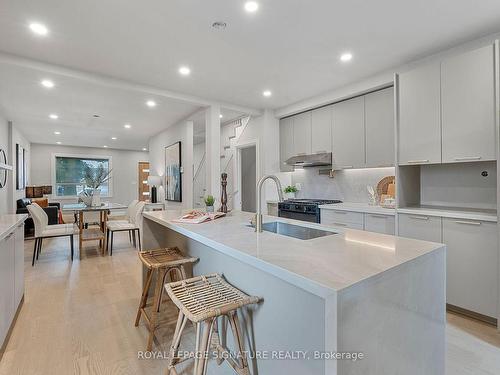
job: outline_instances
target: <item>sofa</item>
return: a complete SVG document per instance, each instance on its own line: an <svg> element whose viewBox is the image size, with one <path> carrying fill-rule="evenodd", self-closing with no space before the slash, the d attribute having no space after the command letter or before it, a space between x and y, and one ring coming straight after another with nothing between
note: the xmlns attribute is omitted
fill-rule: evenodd
<svg viewBox="0 0 500 375"><path fill-rule="evenodd" d="M48 216L48 225L53 225L59 223L59 217L60 203L49 203L47 207L42 208ZM28 198L17 199L17 205L16 214L29 214L27 207L29 205L32 203L32 200ZM25 222L25 235L31 234L34 230L34 224L32 219L28 218Z"/></svg>

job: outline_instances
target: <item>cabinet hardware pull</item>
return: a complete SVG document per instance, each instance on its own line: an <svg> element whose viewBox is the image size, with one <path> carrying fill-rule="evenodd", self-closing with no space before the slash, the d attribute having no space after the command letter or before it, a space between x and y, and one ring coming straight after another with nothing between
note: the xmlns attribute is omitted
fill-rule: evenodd
<svg viewBox="0 0 500 375"><path fill-rule="evenodd" d="M381 218L386 219L387 217L386 215L382 215L370 214L371 217L377 218Z"/></svg>
<svg viewBox="0 0 500 375"><path fill-rule="evenodd" d="M344 166L340 166L341 169L351 169L354 167L351 165L348 165Z"/></svg>
<svg viewBox="0 0 500 375"><path fill-rule="evenodd" d="M429 161L428 159L424 159L422 160L411 160L406 162L410 164L423 163L428 163Z"/></svg>
<svg viewBox="0 0 500 375"><path fill-rule="evenodd" d="M341 226L345 226L343 227L347 226L347 224L339 223L333 223L333 225Z"/></svg>
<svg viewBox="0 0 500 375"><path fill-rule="evenodd" d="M345 211L340 211L334 210L335 213L342 214L347 214L347 212Z"/></svg>
<svg viewBox="0 0 500 375"><path fill-rule="evenodd" d="M481 225L481 222L464 221L455 221L455 223L459 224L474 225L478 226Z"/></svg>
<svg viewBox="0 0 500 375"><path fill-rule="evenodd" d="M427 216L411 216L409 217L413 219L424 220L429 220L429 217Z"/></svg>
<svg viewBox="0 0 500 375"><path fill-rule="evenodd" d="M455 161L459 161L476 160L480 160L481 158L481 156L473 156L471 157L455 157L454 159Z"/></svg>

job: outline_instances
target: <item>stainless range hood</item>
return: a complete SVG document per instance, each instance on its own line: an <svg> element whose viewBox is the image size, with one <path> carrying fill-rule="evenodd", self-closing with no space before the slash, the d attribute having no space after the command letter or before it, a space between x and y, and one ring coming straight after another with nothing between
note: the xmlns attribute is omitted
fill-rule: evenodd
<svg viewBox="0 0 500 375"><path fill-rule="evenodd" d="M310 167L321 166L327 166L332 165L332 152L325 152L323 153L309 154L293 156L285 161L286 164L292 166Z"/></svg>

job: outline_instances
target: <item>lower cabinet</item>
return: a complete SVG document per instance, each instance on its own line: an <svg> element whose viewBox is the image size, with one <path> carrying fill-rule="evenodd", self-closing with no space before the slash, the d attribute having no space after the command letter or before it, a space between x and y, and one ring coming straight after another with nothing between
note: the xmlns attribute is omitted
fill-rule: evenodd
<svg viewBox="0 0 500 375"><path fill-rule="evenodd" d="M499 237L497 223L480 221L443 218L443 241L447 246L447 303L462 308L490 317L497 317L498 294L499 290L498 281L499 274L498 235Z"/></svg>
<svg viewBox="0 0 500 375"><path fill-rule="evenodd" d="M408 214L400 214L398 216L398 228L399 236L433 242L442 243L442 221L441 217L434 217L422 215Z"/></svg>
<svg viewBox="0 0 500 375"><path fill-rule="evenodd" d="M14 236L15 238L15 244L14 267L14 306L15 310L16 310L23 297L24 293L24 228L24 223L16 228Z"/></svg>
<svg viewBox="0 0 500 375"><path fill-rule="evenodd" d="M394 216L390 215L373 214L365 213L364 216L364 230L379 233L393 235L395 234L395 220Z"/></svg>
<svg viewBox="0 0 500 375"><path fill-rule="evenodd" d="M321 211L321 224L330 225L340 227L346 227L344 228L363 230L364 226L363 213L339 210L323 209Z"/></svg>
<svg viewBox="0 0 500 375"><path fill-rule="evenodd" d="M0 241L0 347L3 343L8 332L15 313L14 302L14 292L15 288L14 283L15 277L14 272L15 240L14 233L10 233L7 237Z"/></svg>

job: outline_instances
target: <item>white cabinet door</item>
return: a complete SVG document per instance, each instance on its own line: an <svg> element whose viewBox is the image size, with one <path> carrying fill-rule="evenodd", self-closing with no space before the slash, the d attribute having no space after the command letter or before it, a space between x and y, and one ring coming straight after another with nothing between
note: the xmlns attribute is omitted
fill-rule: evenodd
<svg viewBox="0 0 500 375"><path fill-rule="evenodd" d="M399 120L398 161L400 165L435 163L441 163L441 137L440 114L440 65L436 62L399 75Z"/></svg>
<svg viewBox="0 0 500 375"><path fill-rule="evenodd" d="M443 162L455 162L489 160L496 160L495 143L495 122L494 53L493 46L490 45L479 49L447 59L441 65L442 107L442 148Z"/></svg>
<svg viewBox="0 0 500 375"><path fill-rule="evenodd" d="M6 238L0 241L0 346L2 346L9 329L14 316L14 246L15 248L14 234L13 233Z"/></svg>
<svg viewBox="0 0 500 375"><path fill-rule="evenodd" d="M289 158L293 156L294 141L293 134L293 118L289 117L290 118L281 119L280 122L280 171L284 172L293 171L293 167L286 164L285 161Z"/></svg>
<svg viewBox="0 0 500 375"><path fill-rule="evenodd" d="M320 218L321 224L355 224L363 229L363 213L341 210L321 209L320 214Z"/></svg>
<svg viewBox="0 0 500 375"><path fill-rule="evenodd" d="M393 166L395 157L394 146L395 148L394 137L394 92L393 88L389 88L365 95L365 116L366 138L366 163L368 167L378 167Z"/></svg>
<svg viewBox="0 0 500 375"><path fill-rule="evenodd" d="M312 131L311 135L312 153L327 152L332 152L332 106L327 106L312 111L312 123L311 127Z"/></svg>
<svg viewBox="0 0 500 375"><path fill-rule="evenodd" d="M435 217L423 215L407 214L398 213L398 236L433 242L442 243L442 226L441 217Z"/></svg>
<svg viewBox="0 0 500 375"><path fill-rule="evenodd" d="M311 111L303 113L293 116L293 127L294 149L294 155L307 154L311 154L311 120L312 116Z"/></svg>
<svg viewBox="0 0 500 375"><path fill-rule="evenodd" d="M385 215L364 213L364 230L371 232L393 235L395 234L395 217L390 215Z"/></svg>
<svg viewBox="0 0 500 375"><path fill-rule="evenodd" d="M498 288L498 230L497 223L466 220L443 218L443 240L447 247L447 303L459 307L491 317L497 318Z"/></svg>
<svg viewBox="0 0 500 375"><path fill-rule="evenodd" d="M359 168L365 166L365 134L364 111L364 97L353 98L333 105L333 158L334 167L339 169L352 168Z"/></svg>
<svg viewBox="0 0 500 375"><path fill-rule="evenodd" d="M24 224L22 224L16 228L15 235L15 239L14 272L15 277L14 284L14 307L16 311L24 294Z"/></svg>

